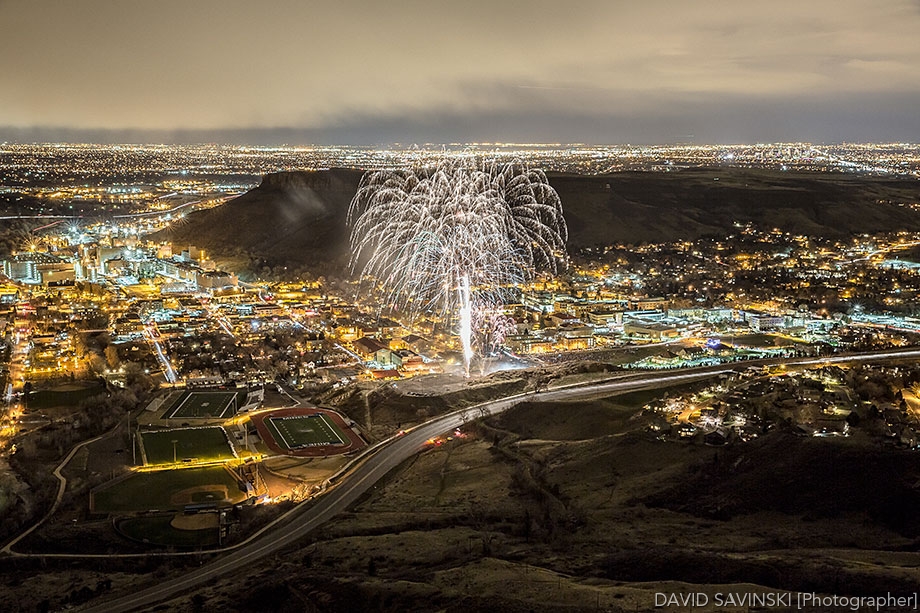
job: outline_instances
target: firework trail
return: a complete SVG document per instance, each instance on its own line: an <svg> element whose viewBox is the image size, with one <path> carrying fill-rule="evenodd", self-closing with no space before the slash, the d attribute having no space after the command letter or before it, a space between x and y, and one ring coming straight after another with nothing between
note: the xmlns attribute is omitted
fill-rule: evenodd
<svg viewBox="0 0 920 613"><path fill-rule="evenodd" d="M477 311L473 326L477 334L473 344L478 346L483 355L492 355L500 350L507 336L515 333L517 329L515 320L504 313L502 308L493 308L485 307Z"/></svg>
<svg viewBox="0 0 920 613"><path fill-rule="evenodd" d="M363 274L375 278L384 291L384 301L414 317L422 313L436 313L449 322L457 317L467 375L472 354L473 327L490 319L478 315L503 303L517 284L530 280L538 269L554 273L565 264L566 227L558 194L548 183L544 173L516 162L502 166L486 163L474 165L453 159L427 169L374 171L365 174L349 209L348 222L351 227L352 270L362 265Z"/></svg>

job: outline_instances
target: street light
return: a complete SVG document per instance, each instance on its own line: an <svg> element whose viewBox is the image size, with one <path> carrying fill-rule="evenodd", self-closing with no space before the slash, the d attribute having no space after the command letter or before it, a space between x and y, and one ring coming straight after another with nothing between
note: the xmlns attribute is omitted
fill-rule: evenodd
<svg viewBox="0 0 920 613"><path fill-rule="evenodd" d="M174 464L178 463L177 462L177 455L176 446L178 441L174 439L171 441L173 445Z"/></svg>

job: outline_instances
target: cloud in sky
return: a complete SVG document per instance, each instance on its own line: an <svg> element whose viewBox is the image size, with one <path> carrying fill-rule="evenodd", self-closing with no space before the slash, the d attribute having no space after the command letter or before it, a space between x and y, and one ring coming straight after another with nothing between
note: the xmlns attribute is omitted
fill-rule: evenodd
<svg viewBox="0 0 920 613"><path fill-rule="evenodd" d="M239 0L160 0L156 2L0 0L0 19L6 33L0 40L0 123L10 135L54 133L48 127L98 134L146 131L169 138L242 135L251 140L291 137L335 142L527 140L531 141L662 142L692 135L696 141L791 140L806 132L814 140L920 140L920 121L914 118L920 95L920 2L897 0L878 3L832 0L749 2L506 1L426 2L282 1L255 3Z"/></svg>

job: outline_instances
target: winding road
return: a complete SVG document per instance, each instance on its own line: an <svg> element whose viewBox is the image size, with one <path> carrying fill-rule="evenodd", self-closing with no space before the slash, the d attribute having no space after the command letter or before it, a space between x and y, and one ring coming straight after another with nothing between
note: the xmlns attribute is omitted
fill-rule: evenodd
<svg viewBox="0 0 920 613"><path fill-rule="evenodd" d="M297 507L286 515L269 530L265 530L221 557L181 576L126 595L95 603L83 610L95 613L125 612L149 607L182 594L206 582L244 568L300 539L353 504L389 472L421 450L429 439L476 419L500 413L524 401L549 401L576 400L655 387L662 387L701 380L747 368L753 364L743 362L680 372L670 371L619 375L605 382L574 384L541 391L518 394L468 407L431 420L374 448L352 469L341 476L337 483L324 494ZM885 351L865 354L782 360L789 366L795 366L895 359L920 358L920 349Z"/></svg>

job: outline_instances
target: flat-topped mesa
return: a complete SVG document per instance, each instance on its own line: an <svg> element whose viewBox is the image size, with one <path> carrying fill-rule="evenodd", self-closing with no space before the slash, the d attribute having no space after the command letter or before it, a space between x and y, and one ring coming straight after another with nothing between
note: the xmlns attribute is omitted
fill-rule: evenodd
<svg viewBox="0 0 920 613"><path fill-rule="evenodd" d="M363 173L361 170L336 168L332 169L295 171L281 171L264 175L258 188L289 190L295 191L308 189L340 192L348 192L349 197L353 196Z"/></svg>
<svg viewBox="0 0 920 613"><path fill-rule="evenodd" d="M914 209L900 204L920 202L920 180L839 173L799 173L737 168L702 168L670 172L627 172L602 175L547 174L549 183L562 200L569 235L568 248L573 255L581 248L623 243L660 242L694 239L704 235L724 235L734 231L736 222L813 236L842 237L855 233L920 229L920 217ZM338 169L280 172L266 175L259 186L219 207L190 215L183 223L151 238L201 246L216 256L245 254L261 268L287 266L323 274L347 272L349 251L348 209L363 174L362 169Z"/></svg>
<svg viewBox="0 0 920 613"><path fill-rule="evenodd" d="M268 268L303 270L319 274L341 273L345 271L349 253L346 220L348 207L363 173L359 170L334 169L328 170L294 171L271 173L264 176L259 186L219 207L195 213L169 229L152 235L150 239L183 244L193 244L205 248L215 257L246 257L250 262L250 272L260 275Z"/></svg>

